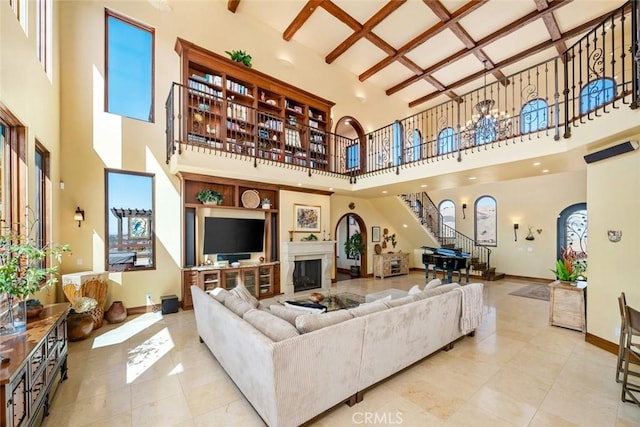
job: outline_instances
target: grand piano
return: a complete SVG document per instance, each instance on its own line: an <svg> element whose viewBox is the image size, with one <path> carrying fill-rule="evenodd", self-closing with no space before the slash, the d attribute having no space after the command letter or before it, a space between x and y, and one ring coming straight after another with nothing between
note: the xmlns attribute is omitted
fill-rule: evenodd
<svg viewBox="0 0 640 427"><path fill-rule="evenodd" d="M427 281L429 278L429 266L433 264L433 278L436 278L437 271L441 271L446 272L446 282L451 284L454 270L458 273L458 279L460 282L462 275L460 270L464 269L466 274L466 283L469 283L470 255L460 250L438 248L422 246L423 251L422 260L425 267L425 274Z"/></svg>

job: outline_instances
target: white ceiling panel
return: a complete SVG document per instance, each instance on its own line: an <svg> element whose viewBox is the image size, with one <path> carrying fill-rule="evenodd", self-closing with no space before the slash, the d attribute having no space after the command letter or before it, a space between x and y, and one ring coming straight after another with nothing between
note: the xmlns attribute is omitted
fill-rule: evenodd
<svg viewBox="0 0 640 427"><path fill-rule="evenodd" d="M454 65L445 68L433 73L433 76L443 84L448 85L457 81L467 76L483 69L483 65L474 55L470 54L460 60L456 61Z"/></svg>
<svg viewBox="0 0 640 427"><path fill-rule="evenodd" d="M322 8L318 8L295 35L295 40L317 52L324 57L330 52L352 33L350 28L336 19ZM326 30L331 27L331 31ZM317 36L322 33L322 37Z"/></svg>
<svg viewBox="0 0 640 427"><path fill-rule="evenodd" d="M437 35L410 52L406 56L424 69L425 69L432 65L456 52L465 48L464 44L451 32L447 30Z"/></svg>
<svg viewBox="0 0 640 427"><path fill-rule="evenodd" d="M435 88L423 79L398 92L394 96L398 97L404 101L409 102L426 94L434 92Z"/></svg>
<svg viewBox="0 0 640 427"><path fill-rule="evenodd" d="M334 3L361 24L363 24L382 8L384 7L388 0L370 0L364 1L342 0L335 0Z"/></svg>
<svg viewBox="0 0 640 427"><path fill-rule="evenodd" d="M463 18L460 23L467 32L477 41L529 13L536 10L534 0L510 0L508 1L490 1L482 6L474 12Z"/></svg>
<svg viewBox="0 0 640 427"><path fill-rule="evenodd" d="M566 6L562 7L554 12L556 20L561 31L565 32L574 28L587 21L591 20L607 13L621 6L626 1L610 0L575 0Z"/></svg>
<svg viewBox="0 0 640 427"><path fill-rule="evenodd" d="M375 28L373 32L389 43L395 48L399 48L435 24L440 21L422 1L408 1Z"/></svg>
<svg viewBox="0 0 640 427"><path fill-rule="evenodd" d="M394 62L368 79L366 81L385 89L385 90L398 83L409 78L415 74L406 67L398 62Z"/></svg>
<svg viewBox="0 0 640 427"><path fill-rule="evenodd" d="M365 39L360 39L346 52L335 60L334 63L343 67L358 75L366 70L386 57L388 56L377 47Z"/></svg>
<svg viewBox="0 0 640 427"><path fill-rule="evenodd" d="M495 64L503 60L511 57L522 51L537 45L550 39L549 33L543 21L538 20L490 44L483 49L484 51Z"/></svg>

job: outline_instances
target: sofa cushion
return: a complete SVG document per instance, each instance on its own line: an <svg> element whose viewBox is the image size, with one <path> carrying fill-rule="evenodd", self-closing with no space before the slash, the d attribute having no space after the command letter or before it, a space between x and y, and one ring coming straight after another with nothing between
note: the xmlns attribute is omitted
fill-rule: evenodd
<svg viewBox="0 0 640 427"><path fill-rule="evenodd" d="M418 285L413 285L408 292L409 295L413 295L418 293L421 292L420 286Z"/></svg>
<svg viewBox="0 0 640 427"><path fill-rule="evenodd" d="M415 296L419 299L423 299L428 298L432 296L439 295L460 287L460 285L456 283L445 284L440 286L422 291Z"/></svg>
<svg viewBox="0 0 640 427"><path fill-rule="evenodd" d="M288 322L266 311L255 309L250 309L243 315L243 319L265 335L275 342L281 341L299 335L298 330Z"/></svg>
<svg viewBox="0 0 640 427"><path fill-rule="evenodd" d="M337 310L332 312L320 314L306 314L296 317L296 327L300 333L307 333L351 319L352 317L348 310Z"/></svg>
<svg viewBox="0 0 640 427"><path fill-rule="evenodd" d="M384 302L375 301L377 302L365 303L361 304L357 307L349 309L348 312L354 317L360 317L376 312L388 309ZM385 301L391 301L390 297L389 299Z"/></svg>
<svg viewBox="0 0 640 427"><path fill-rule="evenodd" d="M442 283L441 279L434 279L430 281L429 281L424 288L424 290L435 288L442 285Z"/></svg>
<svg viewBox="0 0 640 427"><path fill-rule="evenodd" d="M249 310L256 308L249 303L241 299L237 296L235 294L231 294L225 299L224 304L227 308L236 314L241 317Z"/></svg>
<svg viewBox="0 0 640 427"><path fill-rule="evenodd" d="M230 292L223 288L217 287L212 290L206 292L208 293L220 303L224 303L225 299L230 295Z"/></svg>
<svg viewBox="0 0 640 427"><path fill-rule="evenodd" d="M391 308L417 301L417 299L416 295L407 295L407 296L400 298L388 301L385 301L384 304L389 308Z"/></svg>
<svg viewBox="0 0 640 427"><path fill-rule="evenodd" d="M244 285L239 284L231 290L230 293L234 294L243 300L251 304L255 308L257 308L259 303L258 299L248 291Z"/></svg>
<svg viewBox="0 0 640 427"><path fill-rule="evenodd" d="M270 306L270 310L272 314L286 321L295 326L297 317L302 315L309 314L307 311L286 307L282 305L278 304L274 304Z"/></svg>

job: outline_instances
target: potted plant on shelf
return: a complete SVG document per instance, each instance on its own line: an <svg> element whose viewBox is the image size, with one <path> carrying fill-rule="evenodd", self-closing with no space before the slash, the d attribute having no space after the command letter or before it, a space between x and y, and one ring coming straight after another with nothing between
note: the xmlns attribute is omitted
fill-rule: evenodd
<svg viewBox="0 0 640 427"><path fill-rule="evenodd" d="M209 189L203 189L198 192L196 196L197 200L204 204L213 204L220 205L223 200L222 194L216 191Z"/></svg>
<svg viewBox="0 0 640 427"><path fill-rule="evenodd" d="M551 270L556 276L556 278L562 282L566 282L575 283L577 279L581 277L584 270L584 263L578 259L578 255L576 253L571 247L567 248L562 247L562 251L561 258L556 260L556 266L555 270Z"/></svg>
<svg viewBox="0 0 640 427"><path fill-rule="evenodd" d="M243 64L249 68L253 67L252 66L251 62L252 58L253 57L246 52L242 50L233 50L231 51L225 51L230 57L233 61L242 63Z"/></svg>
<svg viewBox="0 0 640 427"><path fill-rule="evenodd" d="M263 198L261 201L261 205L263 209L270 209L271 207L271 203L269 198Z"/></svg>
<svg viewBox="0 0 640 427"><path fill-rule="evenodd" d="M22 228L16 225L15 229L11 227L5 227L1 230L0 239L0 335L12 334L26 330L26 324L27 310L26 301L28 297L45 288L57 283L58 265L61 261L61 254L70 251L68 245L59 245L51 243L39 244L33 239L16 231ZM55 265L48 266L47 260L54 259Z"/></svg>
<svg viewBox="0 0 640 427"><path fill-rule="evenodd" d="M345 241L344 246L345 252L349 257L353 257L355 260L355 264L351 266L350 273L351 277L354 278L360 277L360 267L359 262L361 254L364 252L364 245L362 241L362 236L360 232L355 232Z"/></svg>

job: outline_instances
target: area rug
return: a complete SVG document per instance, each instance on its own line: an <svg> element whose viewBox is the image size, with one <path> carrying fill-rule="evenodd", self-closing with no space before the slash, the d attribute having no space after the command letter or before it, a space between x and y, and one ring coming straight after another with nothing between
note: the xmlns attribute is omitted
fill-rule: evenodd
<svg viewBox="0 0 640 427"><path fill-rule="evenodd" d="M542 284L532 284L523 287L512 292L509 295L519 296L536 299L548 301L550 300L550 290L548 285Z"/></svg>

